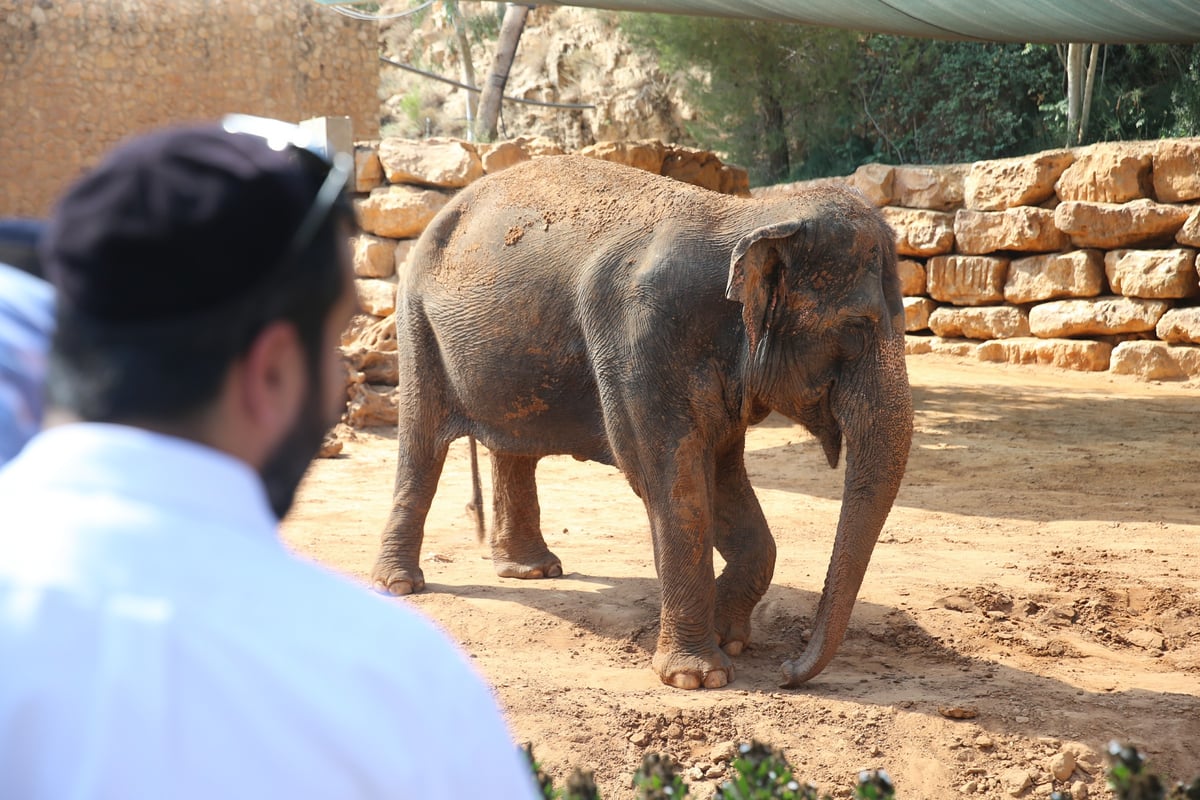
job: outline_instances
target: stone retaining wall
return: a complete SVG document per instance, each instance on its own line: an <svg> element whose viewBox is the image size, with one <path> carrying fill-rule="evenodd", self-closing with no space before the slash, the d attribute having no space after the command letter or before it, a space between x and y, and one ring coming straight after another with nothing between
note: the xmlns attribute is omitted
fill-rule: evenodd
<svg viewBox="0 0 1200 800"><path fill-rule="evenodd" d="M308 0L0 0L0 154L0 215L44 216L69 182L121 138L154 127L238 111L296 121L319 116L349 116L358 139L379 135L378 29L374 23L352 20Z"/></svg>
<svg viewBox="0 0 1200 800"><path fill-rule="evenodd" d="M911 354L936 351L1000 362L1046 364L1068 369L1109 370L1152 380L1200 377L1200 284L1196 254L1200 246L1200 138L1136 144L1111 144L966 165L923 167L864 166L850 177L827 180L853 185L880 208L896 232ZM397 271L403 270L417 236L456 191L479 177L528 158L563 153L550 139L532 138L481 146L453 139L363 141L356 146L356 207L363 233L354 238L356 286L364 313L345 335L342 348L351 367L349 423L360 427L395 424L394 313ZM790 193L813 182L750 191L745 171L722 163L714 154L650 142L597 144L580 153L616 161L730 194L762 196Z"/></svg>
<svg viewBox="0 0 1200 800"><path fill-rule="evenodd" d="M1130 374L1149 380L1200 378L1200 291L1197 256L1200 245L1200 138L1149 142L1109 143L965 165L922 167L865 166L840 181L857 187L879 207L896 230L907 318L908 353L939 351L991 361L1046 364L1065 368ZM791 192L804 183L754 191L756 196Z"/></svg>

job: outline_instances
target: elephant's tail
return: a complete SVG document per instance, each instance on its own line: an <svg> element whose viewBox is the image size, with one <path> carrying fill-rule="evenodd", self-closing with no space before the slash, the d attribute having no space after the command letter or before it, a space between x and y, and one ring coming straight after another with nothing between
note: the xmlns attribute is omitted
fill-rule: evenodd
<svg viewBox="0 0 1200 800"><path fill-rule="evenodd" d="M479 472L476 440L474 436L469 436L470 457L472 486L472 498L466 509L473 514L476 526L477 542L482 543L486 537L481 480Z"/></svg>

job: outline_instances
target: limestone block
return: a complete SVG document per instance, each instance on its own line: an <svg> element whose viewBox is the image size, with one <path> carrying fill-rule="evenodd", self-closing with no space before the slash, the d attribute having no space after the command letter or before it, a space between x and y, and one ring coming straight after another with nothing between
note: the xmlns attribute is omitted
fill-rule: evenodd
<svg viewBox="0 0 1200 800"><path fill-rule="evenodd" d="M355 171L355 180L354 191L361 193L366 193L384 184L383 169L378 157L378 143L373 141L368 143L356 143L354 149Z"/></svg>
<svg viewBox="0 0 1200 800"><path fill-rule="evenodd" d="M928 326L937 336L949 338L987 339L998 339L1031 336L1027 313L1021 309L1011 306L972 307L966 308L943 306L935 309L928 317Z"/></svg>
<svg viewBox="0 0 1200 800"><path fill-rule="evenodd" d="M1039 338L1052 338L1133 333L1153 330L1170 305L1167 301L1113 296L1105 296L1092 299L1077 299L1052 301L1033 306L1028 313L1031 332Z"/></svg>
<svg viewBox="0 0 1200 800"><path fill-rule="evenodd" d="M720 178L717 190L722 193L745 197L751 196L749 175L746 169L733 165L723 164L720 169Z"/></svg>
<svg viewBox="0 0 1200 800"><path fill-rule="evenodd" d="M939 256L931 259L926 263L929 295L936 300L957 305L972 306L986 305L1002 301L1009 259L983 256L956 256Z"/></svg>
<svg viewBox="0 0 1200 800"><path fill-rule="evenodd" d="M1200 307L1171 308L1162 317L1157 324L1155 329L1157 338L1167 342L1182 344L1200 344Z"/></svg>
<svg viewBox="0 0 1200 800"><path fill-rule="evenodd" d="M951 253L954 248L954 214L936 211L907 209L888 206L881 208L882 215L896 233L897 253L901 256L916 256L923 257Z"/></svg>
<svg viewBox="0 0 1200 800"><path fill-rule="evenodd" d="M905 337L905 355L918 355L932 352L932 345L933 337L925 336L912 336L910 335Z"/></svg>
<svg viewBox="0 0 1200 800"><path fill-rule="evenodd" d="M936 166L898 166L893 168L892 202L900 207L945 211L961 207L963 203L963 184L970 164Z"/></svg>
<svg viewBox="0 0 1200 800"><path fill-rule="evenodd" d="M966 208L981 211L996 211L1022 206L1037 206L1054 197L1054 186L1061 173L1071 165L1075 157L1071 150L1055 150L1040 153L1036 155L977 162L971 165L964 182L964 203Z"/></svg>
<svg viewBox="0 0 1200 800"><path fill-rule="evenodd" d="M580 150L579 154L638 168L656 174L661 174L667 150L662 143L655 141L631 142L619 142L605 141L596 143Z"/></svg>
<svg viewBox="0 0 1200 800"><path fill-rule="evenodd" d="M718 192L722 191L722 186L731 184L729 171L737 168L725 166L715 154L707 151L700 151L674 147L667 152L663 158L660 174L687 183ZM748 196L748 176L745 182Z"/></svg>
<svg viewBox="0 0 1200 800"><path fill-rule="evenodd" d="M363 428L387 426L395 426L398 422L398 400L399 390L393 386L367 384L363 382L355 382L349 388L350 399L344 418L348 425L357 428Z"/></svg>
<svg viewBox="0 0 1200 800"><path fill-rule="evenodd" d="M954 227L958 252L965 254L984 254L1000 251L1045 252L1061 250L1069 245L1069 238L1055 227L1054 211L1035 207L1024 206L995 212L990 212L961 209L956 213Z"/></svg>
<svg viewBox="0 0 1200 800"><path fill-rule="evenodd" d="M1200 206L1196 206L1192 210L1180 230L1176 235L1176 240L1179 244L1187 246L1200 247Z"/></svg>
<svg viewBox="0 0 1200 800"><path fill-rule="evenodd" d="M440 138L417 140L386 138L381 141L379 148L379 158L388 181L393 184L407 184L448 188L460 188L467 185L484 174L482 160L473 144L458 139Z"/></svg>
<svg viewBox="0 0 1200 800"><path fill-rule="evenodd" d="M528 151L515 141L505 141L482 147L479 147L482 166L485 174L491 174L497 172L521 162L532 159Z"/></svg>
<svg viewBox="0 0 1200 800"><path fill-rule="evenodd" d="M342 346L343 356L353 372L361 374L367 384L384 384L394 386L398 384L398 373L396 327L396 321L394 313L381 319L373 320L348 342Z"/></svg>
<svg viewBox="0 0 1200 800"><path fill-rule="evenodd" d="M394 279L388 280L367 278L355 280L355 287L359 305L362 310L377 317L384 317L394 312L397 286Z"/></svg>
<svg viewBox="0 0 1200 800"><path fill-rule="evenodd" d="M396 247L394 253L394 272L398 275L402 275L408 270L411 260L412 253L418 240L416 239L404 239L396 242Z"/></svg>
<svg viewBox="0 0 1200 800"><path fill-rule="evenodd" d="M1113 373L1131 375L1146 380L1186 380L1200 375L1200 347L1185 345L1176 345L1150 340L1120 342L1113 351L1111 369Z"/></svg>
<svg viewBox="0 0 1200 800"><path fill-rule="evenodd" d="M978 358L983 361L1016 364L1034 364L1083 371L1103 371L1109 368L1112 345L1105 342L1083 339L1060 339L1015 338L984 342L977 347Z"/></svg>
<svg viewBox="0 0 1200 800"><path fill-rule="evenodd" d="M1140 198L1152 198L1154 193L1151 176L1152 159L1148 145L1135 145L1123 143L1104 143L1085 148L1078 153L1074 162L1065 170L1055 186L1057 195L1061 201L1082 201L1108 203L1123 203Z"/></svg>
<svg viewBox="0 0 1200 800"><path fill-rule="evenodd" d="M1160 202L1171 203L1194 200L1200 198L1200 138L1191 138L1163 141L1158 143L1153 155L1153 185L1155 196Z"/></svg>
<svg viewBox="0 0 1200 800"><path fill-rule="evenodd" d="M897 266L902 296L916 296L925 294L927 283L926 269L921 262L909 259L899 259Z"/></svg>
<svg viewBox="0 0 1200 800"><path fill-rule="evenodd" d="M937 354L963 358L976 358L979 342L965 339L949 339L938 337L931 337L930 346L930 352Z"/></svg>
<svg viewBox="0 0 1200 800"><path fill-rule="evenodd" d="M1093 297L1100 294L1104 286L1104 265L1101 251L1090 249L1069 252L1032 256L1013 260L1010 264L1004 289L1004 298L1008 303L1023 304L1060 298Z"/></svg>
<svg viewBox="0 0 1200 800"><path fill-rule="evenodd" d="M1188 249L1152 250L1133 250L1119 249L1107 252L1104 261L1109 284L1114 293L1132 297L1167 299L1190 297L1200 293L1196 264L1196 251Z"/></svg>
<svg viewBox="0 0 1200 800"><path fill-rule="evenodd" d="M534 136L536 137L521 137L491 144L477 145L485 175L496 172L520 162L539 156L563 154L563 149L549 137Z"/></svg>
<svg viewBox="0 0 1200 800"><path fill-rule="evenodd" d="M355 276L362 278L387 278L395 273L395 260L396 240L362 233L352 239L353 265Z"/></svg>
<svg viewBox="0 0 1200 800"><path fill-rule="evenodd" d="M924 297L904 297L903 301L905 310L906 332L922 331L928 329L930 314L938 307L936 302Z"/></svg>
<svg viewBox="0 0 1200 800"><path fill-rule="evenodd" d="M1076 247L1094 247L1104 249L1115 249L1171 237L1179 231L1190 213L1187 207L1160 204L1144 198L1121 204L1068 201L1060 203L1054 210L1055 225L1069 236Z"/></svg>
<svg viewBox="0 0 1200 800"><path fill-rule="evenodd" d="M849 178L848 183L853 187L857 189L873 204L878 207L893 203L894 167L887 165L875 163L860 165Z"/></svg>
<svg viewBox="0 0 1200 800"><path fill-rule="evenodd" d="M402 185L380 187L372 191L369 196L355 201L355 208L361 228L367 232L382 236L400 239L417 237L440 209L449 202L451 195L440 191Z"/></svg>

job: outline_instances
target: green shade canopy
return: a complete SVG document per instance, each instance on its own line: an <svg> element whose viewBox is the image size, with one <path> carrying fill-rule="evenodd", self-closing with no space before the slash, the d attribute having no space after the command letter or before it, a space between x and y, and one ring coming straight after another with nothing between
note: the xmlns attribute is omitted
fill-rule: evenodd
<svg viewBox="0 0 1200 800"><path fill-rule="evenodd" d="M584 0L576 2L550 4L634 11L770 20L918 37L1025 43L1083 42L1088 43L1200 43L1200 0Z"/></svg>

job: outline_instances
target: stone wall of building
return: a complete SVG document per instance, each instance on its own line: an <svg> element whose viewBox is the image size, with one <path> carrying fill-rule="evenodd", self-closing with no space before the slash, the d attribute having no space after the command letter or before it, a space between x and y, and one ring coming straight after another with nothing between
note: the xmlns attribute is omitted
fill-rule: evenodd
<svg viewBox="0 0 1200 800"><path fill-rule="evenodd" d="M379 136L378 28L376 24L349 19L308 0L0 0L0 154L0 215L43 216L68 183L122 137L157 126L241 112L295 121L318 116L349 116L358 139Z"/></svg>

